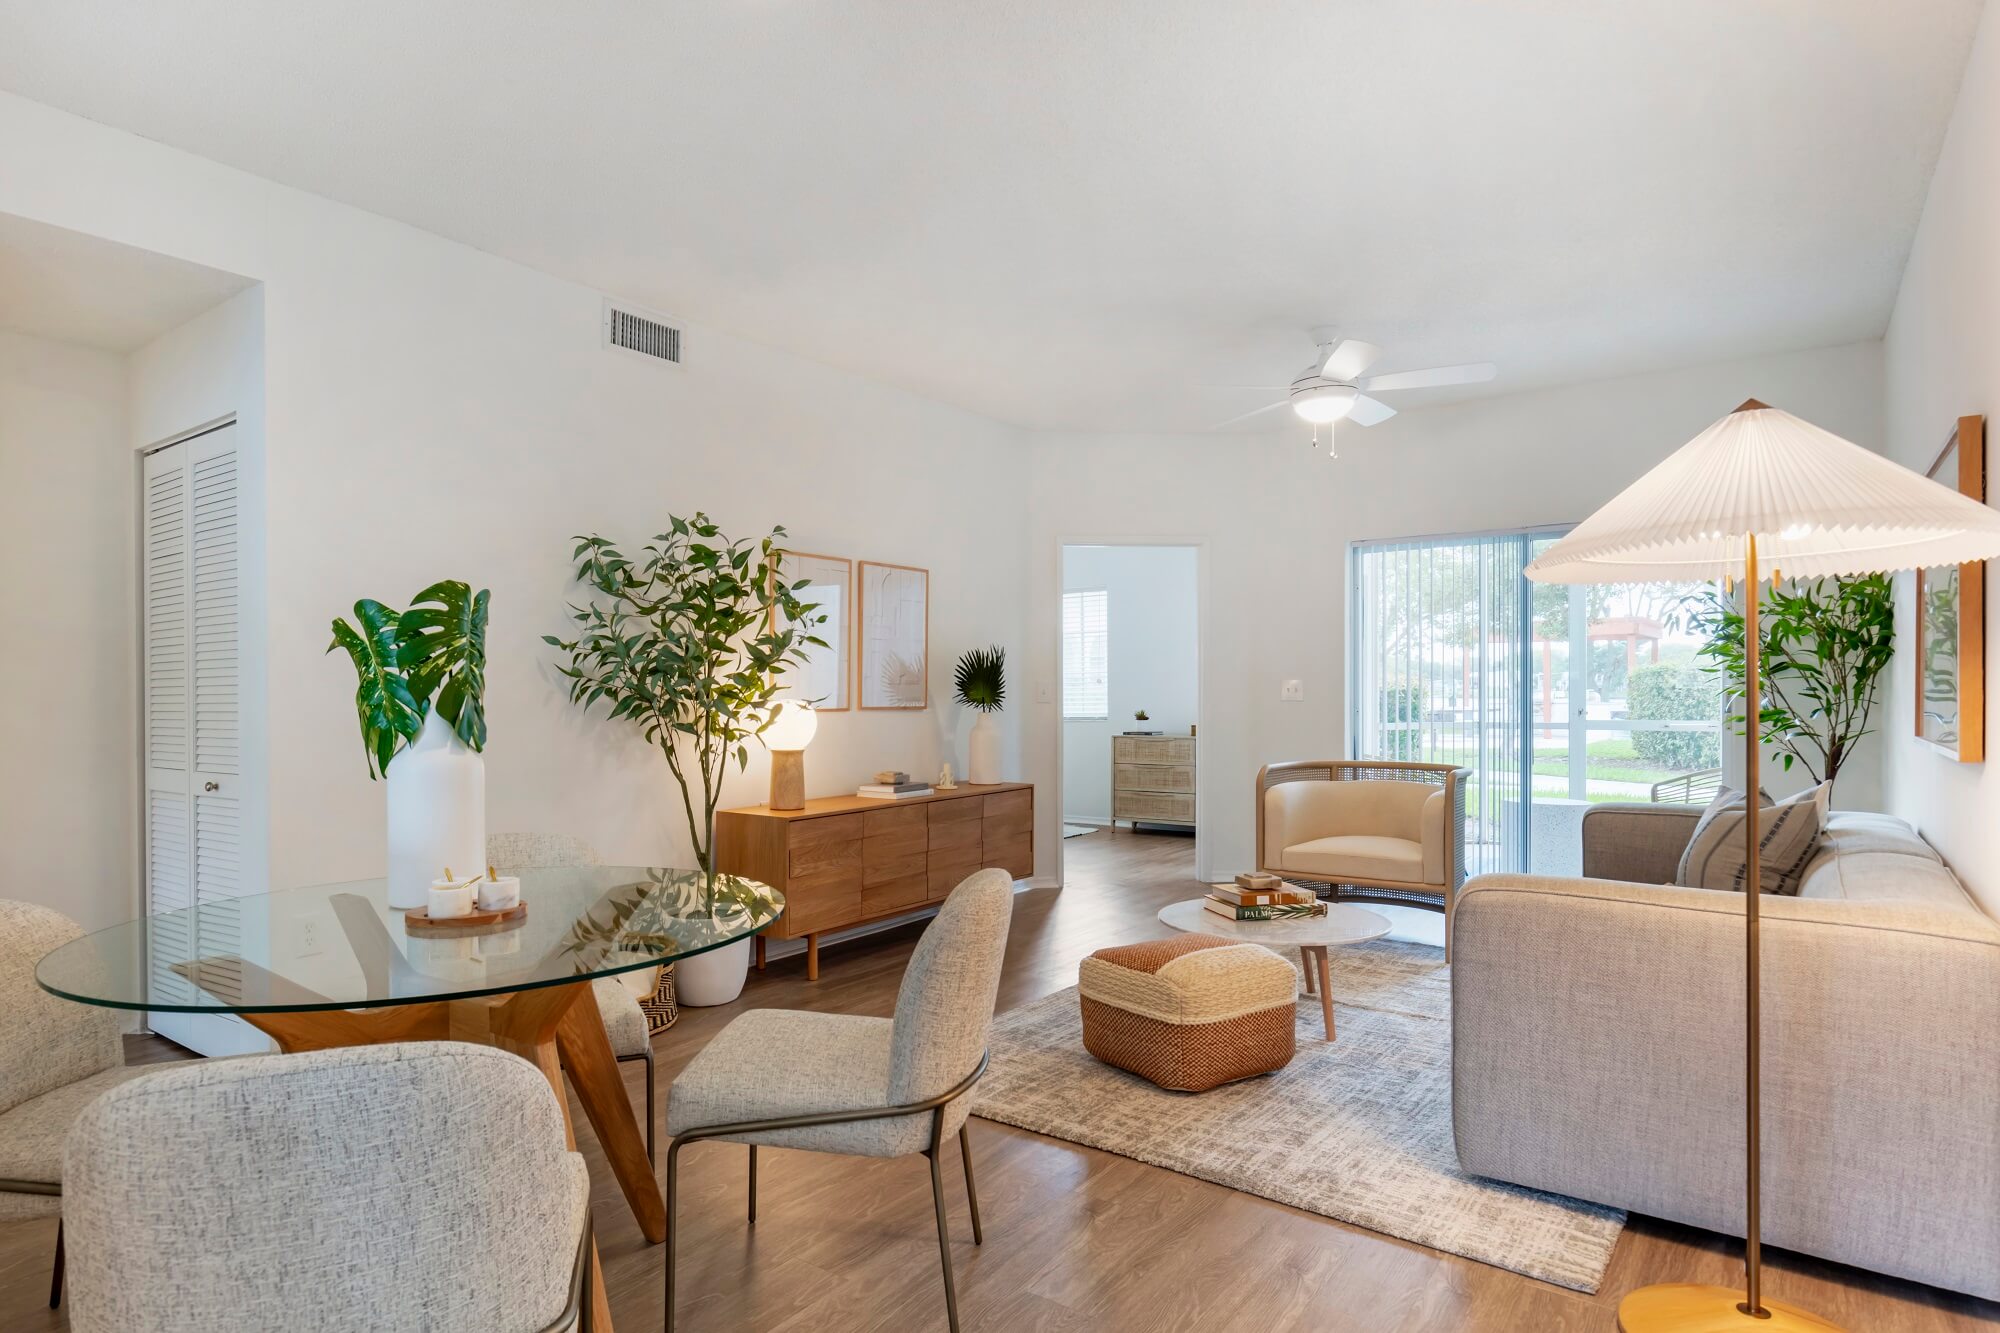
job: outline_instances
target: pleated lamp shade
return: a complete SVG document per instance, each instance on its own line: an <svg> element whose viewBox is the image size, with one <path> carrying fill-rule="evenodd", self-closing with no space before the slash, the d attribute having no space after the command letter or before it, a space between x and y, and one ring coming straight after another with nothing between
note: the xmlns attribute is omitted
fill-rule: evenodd
<svg viewBox="0 0 2000 1333"><path fill-rule="evenodd" d="M1755 536L1759 568L1797 580L1979 562L2000 556L2000 512L1790 414L1752 400L1704 430L1531 562L1525 573L1534 581L1561 584L1699 581L1743 576L1748 536Z"/></svg>

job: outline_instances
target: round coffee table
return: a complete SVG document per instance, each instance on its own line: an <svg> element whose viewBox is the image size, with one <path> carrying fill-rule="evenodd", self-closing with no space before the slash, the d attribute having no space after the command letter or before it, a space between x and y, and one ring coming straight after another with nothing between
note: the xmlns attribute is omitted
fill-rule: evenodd
<svg viewBox="0 0 2000 1333"><path fill-rule="evenodd" d="M1336 1033L1330 982L1328 947L1377 939L1393 929L1391 921L1380 914L1349 903L1329 903L1326 916L1259 921L1233 921L1204 908L1205 898L1178 901L1161 909L1157 915L1164 924L1184 932L1216 935L1271 946L1298 947L1305 965L1306 991L1312 995L1317 971L1317 991L1321 999L1326 1039L1332 1042Z"/></svg>

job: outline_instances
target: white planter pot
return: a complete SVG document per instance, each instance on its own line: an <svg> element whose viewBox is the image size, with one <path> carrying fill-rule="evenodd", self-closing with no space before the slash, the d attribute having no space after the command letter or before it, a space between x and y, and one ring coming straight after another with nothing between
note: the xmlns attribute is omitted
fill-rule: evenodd
<svg viewBox="0 0 2000 1333"><path fill-rule="evenodd" d="M992 714L981 712L969 735L966 781L976 785L994 784L1002 781L1000 774L1001 732Z"/></svg>
<svg viewBox="0 0 2000 1333"><path fill-rule="evenodd" d="M431 884L449 869L454 876L469 877L485 869L484 769L482 757L460 741L447 723L434 711L429 714L417 740L392 760L387 771L388 899L391 907L405 911L426 905Z"/></svg>
<svg viewBox="0 0 2000 1333"><path fill-rule="evenodd" d="M679 1004L696 1007L711 1007L730 1003L740 995L746 980L752 941L746 938L675 963L675 999Z"/></svg>

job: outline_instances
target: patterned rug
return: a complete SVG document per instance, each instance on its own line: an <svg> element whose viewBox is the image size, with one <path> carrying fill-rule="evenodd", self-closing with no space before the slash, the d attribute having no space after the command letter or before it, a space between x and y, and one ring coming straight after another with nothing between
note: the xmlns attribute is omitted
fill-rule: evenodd
<svg viewBox="0 0 2000 1333"><path fill-rule="evenodd" d="M1169 1092L1095 1061L1082 1049L1079 1007L1074 987L995 1018L990 1071L977 1089L975 1111L982 1117L1111 1152L1575 1290L1595 1292L1624 1223L1624 1212L1466 1175L1457 1165L1451 1129L1449 975L1437 948L1385 940L1332 952L1338 1041L1324 1042L1319 1000L1302 995L1296 1012L1298 1054L1285 1070L1197 1094Z"/></svg>

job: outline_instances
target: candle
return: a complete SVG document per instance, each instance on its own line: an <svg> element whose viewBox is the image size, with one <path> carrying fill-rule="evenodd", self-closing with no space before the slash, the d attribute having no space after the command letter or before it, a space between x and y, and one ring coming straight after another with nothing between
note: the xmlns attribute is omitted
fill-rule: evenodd
<svg viewBox="0 0 2000 1333"><path fill-rule="evenodd" d="M433 881L428 891L428 916L433 920L445 920L469 915L474 909L476 878L460 881L452 879L447 868L446 877Z"/></svg>
<svg viewBox="0 0 2000 1333"><path fill-rule="evenodd" d="M520 879L513 876L494 876L489 873L488 877L479 882L477 888L477 900L479 911L503 911L515 907L520 901Z"/></svg>

